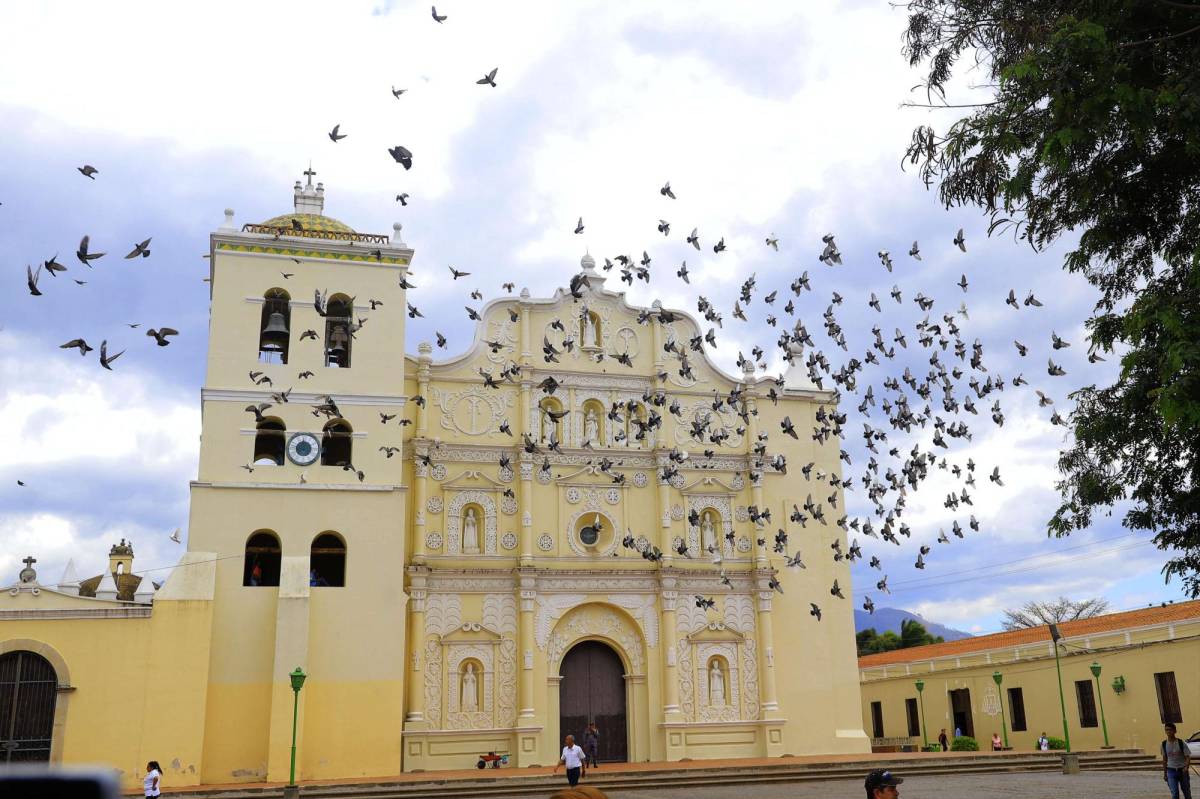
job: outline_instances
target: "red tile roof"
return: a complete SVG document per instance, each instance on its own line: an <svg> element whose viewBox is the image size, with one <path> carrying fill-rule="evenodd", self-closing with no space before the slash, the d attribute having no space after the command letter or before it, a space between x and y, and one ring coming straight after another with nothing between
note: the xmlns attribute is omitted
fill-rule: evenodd
<svg viewBox="0 0 1200 799"><path fill-rule="evenodd" d="M859 657L859 668L866 668L928 660L950 656L959 656L991 650L1008 648L1051 640L1048 626L1043 626L997 633L942 643L896 650ZM1197 600L1103 615L1059 624L1061 635L1071 637L1098 634L1173 622L1200 620L1200 600Z"/></svg>

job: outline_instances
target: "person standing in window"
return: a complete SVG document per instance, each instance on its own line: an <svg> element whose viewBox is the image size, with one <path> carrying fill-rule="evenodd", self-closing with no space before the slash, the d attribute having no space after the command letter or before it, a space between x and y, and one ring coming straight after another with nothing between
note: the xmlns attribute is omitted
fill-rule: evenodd
<svg viewBox="0 0 1200 799"><path fill-rule="evenodd" d="M260 564L256 559L253 565L250 576L250 586L259 586L262 584L263 572Z"/></svg>
<svg viewBox="0 0 1200 799"><path fill-rule="evenodd" d="M147 773L143 780L144 790L144 796L148 799L160 797L160 782L162 774L160 766L157 761L149 761L146 766Z"/></svg>
<svg viewBox="0 0 1200 799"><path fill-rule="evenodd" d="M1190 767L1190 751L1188 745L1176 736L1176 726L1172 723L1168 723L1163 726L1166 738L1161 745L1161 750L1163 758L1164 779L1167 783L1173 799L1180 799L1181 789L1183 799L1191 799L1189 767Z"/></svg>

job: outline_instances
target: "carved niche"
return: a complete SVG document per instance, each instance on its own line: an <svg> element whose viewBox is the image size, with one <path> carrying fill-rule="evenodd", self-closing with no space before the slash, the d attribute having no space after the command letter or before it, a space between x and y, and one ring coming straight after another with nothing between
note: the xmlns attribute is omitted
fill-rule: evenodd
<svg viewBox="0 0 1200 799"><path fill-rule="evenodd" d="M758 669L753 598L749 595L734 594L725 597L722 621L710 620L704 610L695 607L694 603L681 602L677 609L677 624L680 634L676 655L679 684L681 714L689 721L744 721L758 719L760 712L757 677ZM709 678L711 661L718 656L724 664L725 698L723 705L713 705Z"/></svg>
<svg viewBox="0 0 1200 799"><path fill-rule="evenodd" d="M446 554L462 554L462 542L463 508L469 504L477 504L483 511L483 537L481 548L482 554L491 555L497 554L497 512L496 503L492 492L477 490L456 491L446 508Z"/></svg>
<svg viewBox="0 0 1200 799"><path fill-rule="evenodd" d="M690 494L686 496L687 510L686 516L690 516L693 510L702 517L706 510L710 509L716 512L721 520L720 528L717 532L721 551L725 557L734 557L735 545L727 538L733 530L733 513L730 497L726 495L700 495ZM700 527L688 524L688 552L694 557L708 553L701 553L702 545Z"/></svg>
<svg viewBox="0 0 1200 799"><path fill-rule="evenodd" d="M482 622L463 621L460 595L435 593L428 596L426 607L426 626L427 640L424 647L424 687L426 699L426 717L434 729L460 730L501 728L514 725L516 720L516 658L517 608L513 594L488 594L483 599ZM474 709L463 705L467 662L471 664L471 677L476 683Z"/></svg>

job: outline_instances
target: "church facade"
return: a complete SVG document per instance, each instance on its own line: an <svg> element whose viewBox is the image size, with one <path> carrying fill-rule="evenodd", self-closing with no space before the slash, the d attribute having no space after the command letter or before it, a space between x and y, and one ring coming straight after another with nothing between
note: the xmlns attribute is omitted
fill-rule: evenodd
<svg viewBox="0 0 1200 799"><path fill-rule="evenodd" d="M441 280L440 267L412 270L413 251L399 237L359 233L323 214L324 191L296 183L294 213L237 228L231 218L211 236L211 310L199 470L192 487L187 551L160 589L124 599L41 580L31 567L0 598L0 657L56 677L47 756L58 762L111 762L132 778L148 758L165 764L170 785L287 779L294 716L289 673L299 666L308 675L298 698L298 779L321 779L473 767L482 753L507 754L509 766L553 765L564 735L598 724L602 759L638 761L868 751L862 726L850 603L828 597L834 578L848 591L849 568L826 555L841 531L830 521L791 522L793 506L815 489L797 472L811 462L818 474L840 475L838 448L806 434L835 399L812 384L798 361L782 379L725 374L689 343L705 331L685 312L633 307L588 256L566 288L540 299L523 290L472 307L479 316L470 348L443 360L427 342L406 356L405 322L421 294L405 288ZM809 557L805 571L785 570L772 547L780 529ZM119 706L138 735L98 740L93 731ZM135 667L137 701L113 660L132 650L153 653ZM481 286L502 281L479 267L470 278ZM825 608L821 622L809 614L810 601ZM779 433L786 416L800 435Z"/></svg>

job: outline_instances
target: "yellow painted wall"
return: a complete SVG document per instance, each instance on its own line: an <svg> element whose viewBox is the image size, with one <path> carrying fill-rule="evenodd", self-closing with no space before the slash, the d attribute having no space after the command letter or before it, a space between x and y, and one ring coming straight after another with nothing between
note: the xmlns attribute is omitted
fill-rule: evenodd
<svg viewBox="0 0 1200 799"><path fill-rule="evenodd" d="M1097 749L1104 745L1103 726L1081 728L1075 681L1090 680L1097 691L1089 666L1098 661L1102 669L1097 697L1097 719L1101 697L1111 745L1156 751L1163 737L1154 673L1174 671L1183 721L1178 727L1183 738L1200 729L1200 668L1200 618L1193 622L1131 631L1128 644L1124 633L1063 639L1060 659L1068 728L1073 749ZM862 725L871 733L871 702L881 701L885 737L908 736L904 698L918 698L914 680L924 679L924 704L930 740L934 742L943 726L952 737L953 727L948 690L969 688L975 731L982 748L989 748L992 732L1001 732L1001 716L990 717L982 711L986 694L996 689L991 674L998 669L1003 675L1001 690L1010 745L1016 749L1033 749L1039 734L1063 738L1062 716L1055 663L1048 643L1021 647L1019 660L1011 649L961 659L957 667L954 659L935 661L932 670L928 661L887 666L887 676L880 667L862 671ZM1011 712L1007 688L1022 688L1028 730L1017 732L1011 731ZM1125 676L1125 691L1119 695L1111 688L1114 676Z"/></svg>

